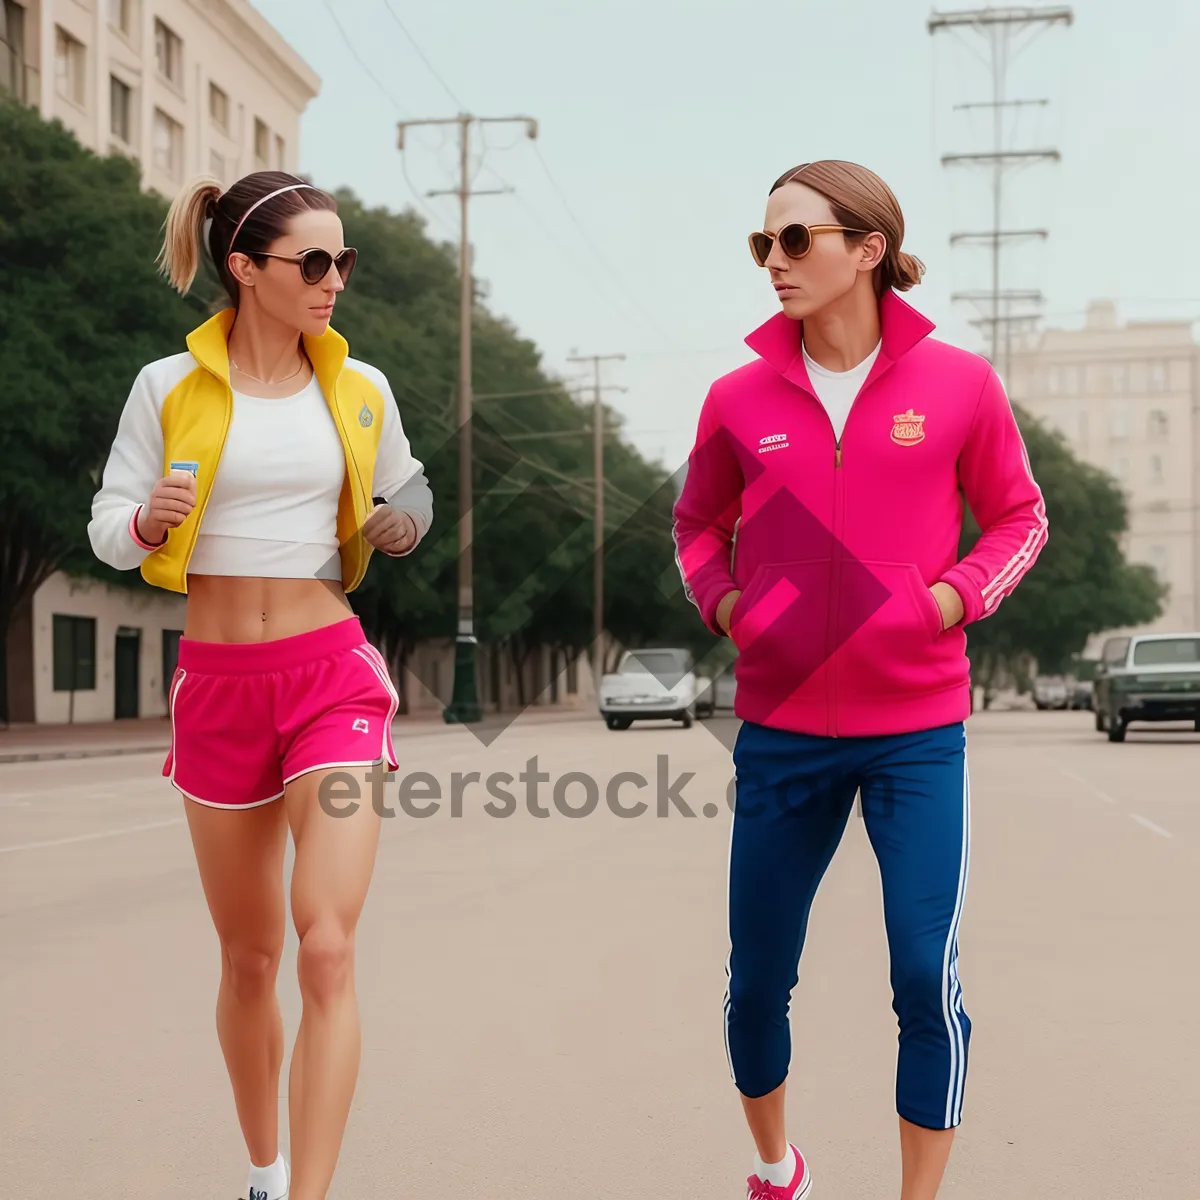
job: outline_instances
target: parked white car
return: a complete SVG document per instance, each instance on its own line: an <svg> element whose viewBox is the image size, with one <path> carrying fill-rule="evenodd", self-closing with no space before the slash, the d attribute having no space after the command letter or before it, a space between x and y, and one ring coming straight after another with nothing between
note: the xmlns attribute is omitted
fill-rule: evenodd
<svg viewBox="0 0 1200 1200"><path fill-rule="evenodd" d="M1066 680L1059 676L1039 676L1034 682L1033 695L1036 707L1040 710L1053 709L1067 709L1070 702L1070 692Z"/></svg>
<svg viewBox="0 0 1200 1200"><path fill-rule="evenodd" d="M681 722L685 728L690 727L695 715L697 688L693 656L689 650L676 648L649 648L629 651L622 657L616 673L603 676L600 687L599 710L610 730L626 730L637 720L673 720Z"/></svg>

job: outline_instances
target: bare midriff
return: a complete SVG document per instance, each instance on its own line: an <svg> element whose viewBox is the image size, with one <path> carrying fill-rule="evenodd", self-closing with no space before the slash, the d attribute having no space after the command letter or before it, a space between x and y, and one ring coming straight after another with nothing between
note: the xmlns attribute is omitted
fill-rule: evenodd
<svg viewBox="0 0 1200 1200"><path fill-rule="evenodd" d="M299 635L343 621L354 615L340 582L331 580L259 578L194 575L188 577L188 597L184 636L195 641L241 644L268 642Z"/></svg>

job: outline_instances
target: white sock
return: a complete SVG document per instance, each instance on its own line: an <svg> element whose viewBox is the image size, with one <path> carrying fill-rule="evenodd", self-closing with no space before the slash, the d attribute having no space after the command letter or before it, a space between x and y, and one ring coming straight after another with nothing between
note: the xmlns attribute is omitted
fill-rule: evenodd
<svg viewBox="0 0 1200 1200"><path fill-rule="evenodd" d="M773 1164L764 1163L756 1152L754 1173L763 1181L778 1187L785 1187L791 1183L796 1167L795 1153L789 1143L785 1157L781 1162Z"/></svg>
<svg viewBox="0 0 1200 1200"><path fill-rule="evenodd" d="M249 1191L248 1200L282 1200L287 1195L289 1183L287 1166L281 1151L272 1165L264 1167L251 1165L248 1185Z"/></svg>

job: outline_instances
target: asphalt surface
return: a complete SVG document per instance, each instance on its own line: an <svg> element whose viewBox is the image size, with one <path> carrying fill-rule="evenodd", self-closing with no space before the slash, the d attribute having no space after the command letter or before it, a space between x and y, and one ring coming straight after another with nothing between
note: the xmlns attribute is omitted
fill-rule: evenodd
<svg viewBox="0 0 1200 1200"><path fill-rule="evenodd" d="M360 929L358 981L366 1050L333 1200L439 1197L722 1200L742 1196L752 1151L726 1067L721 1034L731 720L608 732L597 719L513 726L486 749L465 729L401 737L402 771L430 771L447 797L440 811L422 819L400 811L385 822L375 879ZM981 713L968 727L973 790L973 860L961 933L964 1000L975 1026L964 1118L943 1195L951 1200L1108 1197L1195 1200L1200 1196L1200 965L1200 735L1135 728L1119 747L1092 731L1090 713ZM229 1200L244 1193L246 1161L212 1024L219 961L177 797L160 777L158 754L0 765L0 1191L5 1196L168 1197ZM876 867L856 816L817 899L794 1005L790 1131L813 1163L815 1200L881 1200L899 1195L893 1088L895 1039ZM514 816L488 816L482 786L469 785L458 817L448 803L453 772L520 772L533 755L551 779L539 786L549 817L530 816L520 781ZM571 819L554 809L553 784L574 770L600 785L597 811ZM641 772L649 787L621 789L620 803L650 802L645 815L621 819L604 804L605 789L620 771ZM656 816L658 756L671 780L693 771L681 794L693 815ZM289 1045L300 1013L290 930L280 986ZM585 785L576 780L564 798L582 805Z"/></svg>

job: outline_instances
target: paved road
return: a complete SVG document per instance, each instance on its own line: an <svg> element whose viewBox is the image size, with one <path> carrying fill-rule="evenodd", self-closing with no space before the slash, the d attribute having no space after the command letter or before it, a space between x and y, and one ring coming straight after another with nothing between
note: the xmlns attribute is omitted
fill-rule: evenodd
<svg viewBox="0 0 1200 1200"><path fill-rule="evenodd" d="M468 787L462 814L388 820L360 939L359 987L366 1025L363 1071L333 1200L464 1195L499 1200L738 1197L751 1152L726 1070L720 1029L728 811L723 808L732 722L608 733L595 721L513 727L486 750L463 729L403 740L404 770L432 772L448 795L453 772L518 772L537 754L547 819L519 812L504 820L484 814L482 789ZM1200 1196L1200 976L1196 948L1200 887L1200 735L1136 732L1120 747L1091 732L1089 714L984 713L970 723L975 850L963 930L962 981L975 1029L965 1122L944 1193L951 1200L1097 1196L1189 1200ZM5 1194L233 1200L244 1186L244 1158L211 1023L218 961L179 805L158 774L157 756L0 766L0 1120ZM894 1041L877 875L860 820L854 819L818 899L794 1010L795 1048L791 1126L813 1160L818 1200L889 1200L897 1195L892 1084ZM554 811L552 781L586 771L604 787L620 770L643 773L650 812L620 819L604 806L581 820ZM672 778L693 771L682 797L696 816L654 816L658 755ZM290 1041L299 1018L291 937L281 991Z"/></svg>

